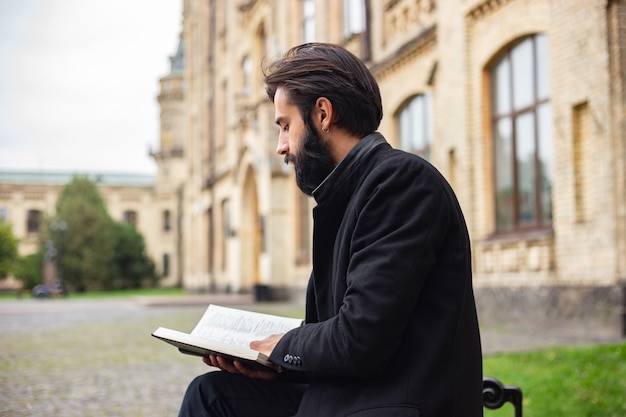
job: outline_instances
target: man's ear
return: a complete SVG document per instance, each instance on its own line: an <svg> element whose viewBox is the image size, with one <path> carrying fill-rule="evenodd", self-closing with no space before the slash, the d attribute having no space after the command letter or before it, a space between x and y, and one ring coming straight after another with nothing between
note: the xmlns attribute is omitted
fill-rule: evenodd
<svg viewBox="0 0 626 417"><path fill-rule="evenodd" d="M320 130L325 131L329 131L333 117L333 111L332 102L328 98L324 97L319 97L316 101L314 109L314 120L317 126Z"/></svg>

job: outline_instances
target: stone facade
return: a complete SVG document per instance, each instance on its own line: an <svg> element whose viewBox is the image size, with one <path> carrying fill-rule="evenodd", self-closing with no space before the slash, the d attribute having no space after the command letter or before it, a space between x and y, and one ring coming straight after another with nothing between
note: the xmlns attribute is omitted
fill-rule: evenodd
<svg viewBox="0 0 626 417"><path fill-rule="evenodd" d="M267 286L303 292L310 271L311 199L304 198L295 185L292 169L275 154L277 136L273 106L265 96L261 70L264 63L282 55L289 47L311 40L341 44L363 59L379 81L385 113L380 129L393 146L405 148L402 118L411 102L424 98L429 106L427 156L452 184L464 210L472 239L475 285L484 300L497 299L494 295L520 300L519 294L539 294L515 305L536 311L537 304L582 305L599 294L611 294L613 317L621 314L621 287L626 279L626 138L624 79L626 75L626 1L620 0L216 0L183 0L182 42L185 56L185 67L161 80L161 149L153 154L159 168L153 192L160 211L170 209L177 227L174 240L160 251L176 252L177 281L190 291L251 291ZM498 222L498 167L496 113L495 67L505 58L524 66L527 61L515 61L518 46L531 39L537 59L533 92L548 84L549 95L540 102L550 110L541 114L537 103L531 115L544 124L535 121L534 136L548 136L533 143L541 160L534 174L534 193L544 192L542 180L548 177L548 200L537 200L538 220L503 229ZM525 92L515 84L521 75L514 73L511 90ZM517 215L524 201L521 194L512 212ZM513 180L522 188L520 170ZM513 133L523 138L523 130L516 126ZM161 237L147 235L149 243Z"/></svg>
<svg viewBox="0 0 626 417"><path fill-rule="evenodd" d="M39 241L38 226L45 216L54 215L57 199L61 191L74 175L86 176L96 183L112 218L117 221L132 222L144 237L148 254L156 262L157 272L164 275L162 285L168 286L175 285L179 279L176 275L176 255L175 246L177 231L176 225L166 228L164 224L164 211L171 209L172 204L164 199L175 201L170 195L155 192L154 177L149 175L101 174L33 172L0 172L0 210L3 214L0 220L11 224L14 235L19 239L19 254L24 255L36 252ZM0 281L0 288L11 288L20 284L12 279ZM163 254L170 254L170 265L163 266ZM33 219L29 220L29 213L37 212L38 220Z"/></svg>
<svg viewBox="0 0 626 417"><path fill-rule="evenodd" d="M186 114L187 119L190 175L185 185L185 286L191 290L250 290L259 284L304 289L310 266L310 248L304 243L310 236L310 222L306 217L313 203L302 198L294 183L292 168L284 166L274 152L277 134L273 125L273 108L264 95L260 70L264 62L281 55L291 46L311 40L342 44L366 62L379 82L386 112L380 130L394 146L402 147L399 117L410 99L427 94L432 103L432 141L429 145L429 159L451 182L465 211L473 243L475 282L477 288L618 288L626 277L626 151L624 129L624 60L626 4L623 0L391 0L384 1L274 0L224 1L184 0L183 32L188 51ZM492 70L500 59L533 35L547 39L547 57L538 63L549 83L549 115L546 130L551 139L542 168L550 172L546 218L536 227L519 227L504 232L496 226L495 154L492 121L493 99Z"/></svg>

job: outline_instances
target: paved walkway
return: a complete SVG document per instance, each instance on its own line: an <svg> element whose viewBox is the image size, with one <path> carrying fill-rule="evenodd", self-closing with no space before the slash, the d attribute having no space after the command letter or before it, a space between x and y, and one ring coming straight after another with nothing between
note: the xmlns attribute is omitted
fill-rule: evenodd
<svg viewBox="0 0 626 417"><path fill-rule="evenodd" d="M102 300L94 301L72 300L35 300L31 299L0 301L0 332L2 339L0 350L0 416L77 417L97 416L146 417L175 416L186 386L194 376L209 369L196 358L180 354L173 347L151 337L149 333L160 326L190 331L209 303L250 307L254 304L249 296L205 296L142 298L130 300ZM529 349L546 345L607 342L612 340L585 339L585 332L528 329L521 331L500 326L492 329L483 329L483 344L485 353ZM255 304L254 308L278 314L303 310L301 307L287 304Z"/></svg>

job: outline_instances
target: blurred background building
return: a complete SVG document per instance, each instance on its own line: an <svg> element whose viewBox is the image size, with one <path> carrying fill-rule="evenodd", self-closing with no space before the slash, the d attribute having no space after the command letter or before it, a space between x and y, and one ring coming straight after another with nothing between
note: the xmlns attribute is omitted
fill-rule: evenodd
<svg viewBox="0 0 626 417"><path fill-rule="evenodd" d="M54 214L58 197L65 185L76 175L87 177L96 184L107 206L108 211L114 220L132 224L144 236L147 252L156 263L161 285L166 287L183 285L181 220L182 216L182 185L186 176L184 146L185 137L183 88L184 50L182 39L175 54L170 57L170 73L159 80L160 134L159 151L149 151L157 166L157 175L133 174L115 172L115 166L108 172L0 171L0 222L10 223L14 234L19 240L19 253L25 255L35 253L40 243L40 228L45 216ZM6 280L0 280L0 289L20 286L19 282L11 277Z"/></svg>
<svg viewBox="0 0 626 417"><path fill-rule="evenodd" d="M561 316L588 320L618 328L624 315L626 268L626 89L626 1L613 0L183 0L181 45L172 59L172 72L160 80L161 132L160 149L151 153L158 165L157 176L136 209L150 251L161 271L167 267L171 272L164 285L181 285L189 291L257 291L260 298L302 297L311 267L311 212L314 202L298 191L291 170L275 152L278 133L274 123L274 108L264 92L261 67L293 46L310 40L344 45L366 63L380 84L385 113L380 129L393 146L419 154L434 164L453 186L465 212L473 245L474 279L482 317L502 317L510 314L546 318ZM134 209L113 201L114 192L104 191L116 211ZM0 217L9 195L0 193ZM36 204L23 204L23 210L38 209Z"/></svg>

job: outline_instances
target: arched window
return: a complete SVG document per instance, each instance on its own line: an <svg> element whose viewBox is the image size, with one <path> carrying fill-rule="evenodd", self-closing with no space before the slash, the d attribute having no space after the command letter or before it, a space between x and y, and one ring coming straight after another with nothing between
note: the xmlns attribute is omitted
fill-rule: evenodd
<svg viewBox="0 0 626 417"><path fill-rule="evenodd" d="M492 104L491 127L493 135L494 177L496 228L498 232L515 231L532 228L550 227L552 220L552 183L553 151L548 58L548 41L546 35L533 35L522 40L503 53L490 69L491 99Z"/></svg>
<svg viewBox="0 0 626 417"><path fill-rule="evenodd" d="M27 211L27 233L32 234L38 233L39 231L41 216L41 210L32 209Z"/></svg>
<svg viewBox="0 0 626 417"><path fill-rule="evenodd" d="M397 120L400 146L403 150L417 154L428 160L430 157L432 138L432 119L431 100L429 94L421 94L415 96L410 100L399 110Z"/></svg>

